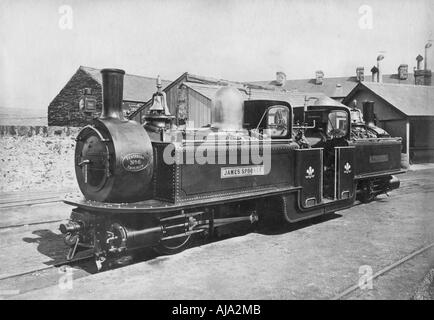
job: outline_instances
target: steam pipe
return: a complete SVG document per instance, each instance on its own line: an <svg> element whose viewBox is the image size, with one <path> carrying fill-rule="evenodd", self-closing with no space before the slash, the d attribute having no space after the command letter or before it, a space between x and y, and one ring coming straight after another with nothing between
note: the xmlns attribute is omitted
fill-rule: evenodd
<svg viewBox="0 0 434 320"><path fill-rule="evenodd" d="M111 118L115 118L120 120L124 120L122 109L123 93L123 83L125 71L118 69L101 69L102 79L103 103L102 107L101 118L106 119Z"/></svg>

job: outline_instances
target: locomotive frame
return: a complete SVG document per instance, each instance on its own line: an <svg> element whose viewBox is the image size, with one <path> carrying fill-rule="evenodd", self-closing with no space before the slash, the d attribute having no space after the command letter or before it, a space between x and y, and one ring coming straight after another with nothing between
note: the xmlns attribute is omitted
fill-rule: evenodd
<svg viewBox="0 0 434 320"><path fill-rule="evenodd" d="M393 175L405 172L400 167L401 138L379 137L354 140L351 136L351 117L349 107L309 106L302 113L305 123L301 126L294 126L293 107L285 101L263 100L244 101L242 108L243 121L242 128L247 133L248 141L226 139L224 145L237 151L237 162L230 165L229 154L225 154L226 163L219 165L216 154L214 163L198 164L176 163L168 164L163 161L165 149L171 147L177 159L186 159L186 152L195 152L205 144L203 140L190 143L184 139L178 142L150 141L145 129L138 123L122 118L121 104L123 71L114 69L103 69L103 115L90 126L83 129L77 138L76 171L80 187L85 197L69 195L64 202L75 207L69 222L60 226L66 242L71 248L67 258L71 259L80 248L93 248L99 268L110 256L118 256L143 247L155 247L162 255L183 251L197 235L212 235L217 228L236 223L250 225L273 217L291 223L351 207L357 198L368 202L377 195L398 188L399 180ZM287 110L282 133L268 140L251 138L263 135L271 126L269 119L273 111L275 118L278 110ZM239 155L245 152L265 152L265 148L270 151L270 167L268 171L256 163L242 163ZM87 187L88 167L93 164L111 188L98 186L97 190ZM311 143L307 148L301 147L294 137L294 129L300 130ZM332 127L335 131L324 139L324 131L334 120L337 127L343 123L343 130ZM207 147L217 149L222 142L212 141ZM108 150L96 155L88 150ZM159 130L164 131L167 127L163 126Z"/></svg>

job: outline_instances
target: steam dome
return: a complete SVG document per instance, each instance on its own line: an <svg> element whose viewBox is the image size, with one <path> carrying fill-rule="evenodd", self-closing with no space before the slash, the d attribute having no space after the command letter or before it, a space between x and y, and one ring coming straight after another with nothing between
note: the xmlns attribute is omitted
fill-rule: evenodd
<svg viewBox="0 0 434 320"><path fill-rule="evenodd" d="M216 92L215 97L213 101L212 112L212 127L221 130L242 130L242 126L243 110L244 99L240 91L233 87L222 87Z"/></svg>

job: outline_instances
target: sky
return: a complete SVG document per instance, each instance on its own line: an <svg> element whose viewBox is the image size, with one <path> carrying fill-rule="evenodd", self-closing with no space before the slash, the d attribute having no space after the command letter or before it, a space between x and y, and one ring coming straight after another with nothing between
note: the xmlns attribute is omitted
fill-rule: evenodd
<svg viewBox="0 0 434 320"><path fill-rule="evenodd" d="M257 0L122 0L96 0L92 1L74 0L0 0L0 107L46 110L50 102L81 65L98 68L111 67L122 68L128 73L173 80L186 71L200 75L237 81L273 80L277 71L284 71L289 79L313 78L316 70L322 70L326 77L355 75L355 68L363 65L367 76L379 53L383 54L382 68L384 73L395 73L399 64L406 63L412 73L418 53L424 55L424 45L434 38L434 4L433 0ZM434 70L434 46L428 51L428 63Z"/></svg>

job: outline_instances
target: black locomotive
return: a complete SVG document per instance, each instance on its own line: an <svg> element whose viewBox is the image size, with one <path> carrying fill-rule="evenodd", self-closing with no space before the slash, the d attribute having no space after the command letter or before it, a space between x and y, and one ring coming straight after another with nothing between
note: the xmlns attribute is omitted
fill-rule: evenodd
<svg viewBox="0 0 434 320"><path fill-rule="evenodd" d="M223 226L236 223L254 224L272 215L290 223L353 206L356 198L369 202L377 195L399 187L399 180L392 175L401 173L401 139L391 137L384 131L373 124L373 103L364 103L363 116L359 110L345 107L315 105L295 110L286 101L258 100L243 100L236 88L224 87L217 92L212 113L213 125L193 130L174 128L166 105L165 96L160 87L153 97L153 104L143 125L125 118L121 110L124 70L104 69L102 73L103 85L103 104L101 117L82 129L77 138L75 165L77 180L84 197L68 196L65 203L75 206L68 222L59 227L71 249L67 258L71 259L80 248L93 248L98 264L113 256L119 256L138 248L151 247L166 255L185 249L196 236L211 234Z"/></svg>

